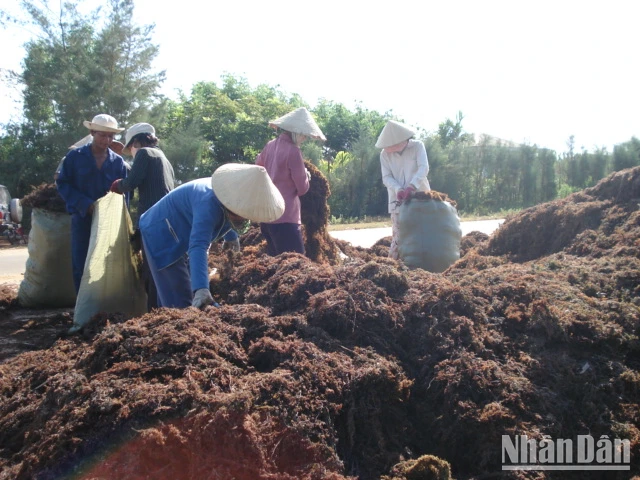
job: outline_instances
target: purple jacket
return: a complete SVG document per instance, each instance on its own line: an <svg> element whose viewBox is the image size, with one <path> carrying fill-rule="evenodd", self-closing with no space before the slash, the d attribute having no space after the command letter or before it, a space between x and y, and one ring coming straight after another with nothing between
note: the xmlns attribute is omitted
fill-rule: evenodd
<svg viewBox="0 0 640 480"><path fill-rule="evenodd" d="M299 196L304 195L309 189L309 181L306 174L304 162L300 149L286 133L282 133L275 139L268 142L256 160L256 164L265 167L270 177L284 198L285 204L285 212L279 219L271 223L301 223L300 202Z"/></svg>

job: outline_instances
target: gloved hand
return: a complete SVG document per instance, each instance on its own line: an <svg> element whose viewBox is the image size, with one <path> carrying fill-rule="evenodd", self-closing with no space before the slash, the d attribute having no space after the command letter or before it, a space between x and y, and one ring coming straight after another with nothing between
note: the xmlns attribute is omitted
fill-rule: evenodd
<svg viewBox="0 0 640 480"><path fill-rule="evenodd" d="M222 248L223 250L228 249L230 249L234 251L239 252L241 248L239 238L235 239L227 242L228 241L223 240L222 244Z"/></svg>
<svg viewBox="0 0 640 480"><path fill-rule="evenodd" d="M306 168L305 167L305 171L307 178L308 182L309 181L311 180L311 176L310 171Z"/></svg>
<svg viewBox="0 0 640 480"><path fill-rule="evenodd" d="M415 193L415 188L412 186L410 186L405 188L398 191L397 196L398 201L404 201L411 197L414 191Z"/></svg>
<svg viewBox="0 0 640 480"><path fill-rule="evenodd" d="M117 179L111 184L110 191L115 193L122 194L122 192L120 189L120 185L121 179Z"/></svg>
<svg viewBox="0 0 640 480"><path fill-rule="evenodd" d="M215 303L210 291L208 288L197 289L194 295L192 302L192 306L201 309L207 306Z"/></svg>

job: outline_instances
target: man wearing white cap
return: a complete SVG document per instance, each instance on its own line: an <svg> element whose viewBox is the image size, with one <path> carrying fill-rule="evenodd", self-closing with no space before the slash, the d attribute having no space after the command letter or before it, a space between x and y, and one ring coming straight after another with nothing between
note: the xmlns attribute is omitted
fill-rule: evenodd
<svg viewBox="0 0 640 480"><path fill-rule="evenodd" d="M392 224L392 240L389 253L390 258L398 259L398 225L399 213L397 209L398 205L410 197L414 192L419 191L425 192L431 189L427 178L429 167L426 150L422 141L413 139L415 132L407 126L394 120L389 120L383 129L377 141L375 146L382 149L380 157L383 184L387 187L388 195L388 210L391 216Z"/></svg>
<svg viewBox="0 0 640 480"><path fill-rule="evenodd" d="M140 216L173 189L175 181L173 167L163 152L158 146L159 141L155 134L155 129L150 123L137 123L128 128L126 132L123 153L134 157L133 165L127 178L115 180L111 186L110 191L121 194L138 189L138 206L137 211ZM147 306L148 311L157 307L157 294L154 282L149 269L145 254L143 249L142 275L148 299Z"/></svg>
<svg viewBox="0 0 640 480"><path fill-rule="evenodd" d="M128 167L122 157L111 149L115 135L123 131L112 116L104 114L95 115L91 122L84 120L83 125L90 130L91 142L77 148L71 149L63 159L56 183L60 195L66 203L66 209L72 216L72 267L76 293L79 289L89 245L94 202L106 194L114 180L127 177Z"/></svg>
<svg viewBox="0 0 640 480"><path fill-rule="evenodd" d="M305 253L301 229L300 197L309 191L309 173L305 167L300 146L307 138L326 140L324 135L306 108L301 107L277 119L270 122L270 126L283 131L277 138L268 142L256 160L256 164L265 167L270 177L284 198L285 204L284 214L275 222L264 222L260 224L261 232L267 243L267 253L272 256L285 252Z"/></svg>
<svg viewBox="0 0 640 480"><path fill-rule="evenodd" d="M214 303L209 287L208 252L211 243L221 238L232 229L241 232L248 226L248 221L261 222L272 222L281 217L285 209L284 200L262 166L229 163L219 167L210 178L202 178L185 183L171 191L142 215L139 224L145 250L158 295L158 305L162 307L185 308L189 306L201 308Z"/></svg>

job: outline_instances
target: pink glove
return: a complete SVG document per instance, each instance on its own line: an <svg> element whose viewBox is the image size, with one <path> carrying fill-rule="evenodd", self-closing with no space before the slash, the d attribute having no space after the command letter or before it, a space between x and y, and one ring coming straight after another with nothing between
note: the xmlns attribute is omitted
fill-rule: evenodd
<svg viewBox="0 0 640 480"><path fill-rule="evenodd" d="M122 193L119 188L119 184L121 180L122 179L117 179L111 184L110 191L115 193L122 194Z"/></svg>
<svg viewBox="0 0 640 480"><path fill-rule="evenodd" d="M402 189L397 193L397 197L398 201L404 201L411 197L414 191L415 193L415 189L413 186L409 186L409 187Z"/></svg>

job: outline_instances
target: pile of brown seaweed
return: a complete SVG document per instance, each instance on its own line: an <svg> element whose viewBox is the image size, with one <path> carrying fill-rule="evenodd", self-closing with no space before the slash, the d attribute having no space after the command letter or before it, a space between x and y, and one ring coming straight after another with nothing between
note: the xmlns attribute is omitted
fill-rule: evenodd
<svg viewBox="0 0 640 480"><path fill-rule="evenodd" d="M219 270L210 287L222 308L173 310L164 308L125 322L118 314L98 314L90 332L6 357L0 365L0 478L35 479L72 478L277 479L469 479L473 478L540 479L628 478L640 474L640 208L640 170L619 171L596 186L560 200L533 207L507 219L491 238L476 232L463 237L461 259L440 275L407 268L388 257L388 238L368 250L332 240L319 219L305 219L305 232L320 232L312 252L342 251L339 257L325 254L267 256L257 227L243 236L241 253L212 248L208 263ZM572 439L579 435L630 440L630 471L606 472L502 471L501 436L526 435L533 439L552 438ZM18 327L1 328L17 307L11 306L0 312L0 335L10 337ZM39 329L38 322L22 323L22 334ZM309 201L306 212L328 212ZM68 328L69 318L60 317L60 332Z"/></svg>

